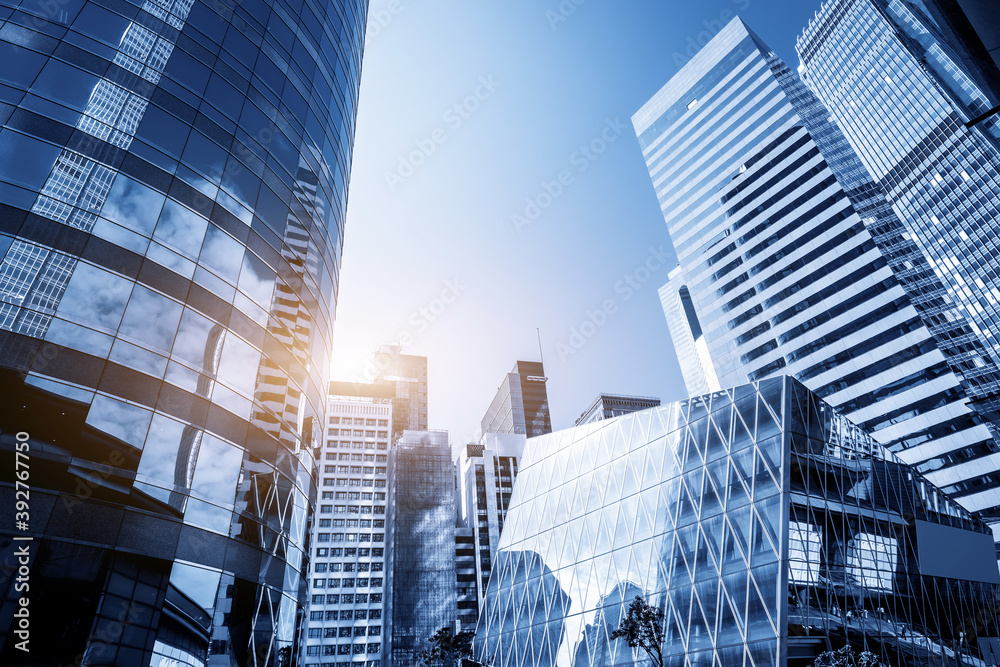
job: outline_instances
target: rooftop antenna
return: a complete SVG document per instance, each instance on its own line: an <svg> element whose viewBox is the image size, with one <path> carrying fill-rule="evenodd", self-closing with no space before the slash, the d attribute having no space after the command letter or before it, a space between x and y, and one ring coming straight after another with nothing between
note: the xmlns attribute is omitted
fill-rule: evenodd
<svg viewBox="0 0 1000 667"><path fill-rule="evenodd" d="M536 332L538 339L540 362L543 366L544 368L544 361L542 353L542 347L540 339L540 333L539 328L536 327Z"/></svg>

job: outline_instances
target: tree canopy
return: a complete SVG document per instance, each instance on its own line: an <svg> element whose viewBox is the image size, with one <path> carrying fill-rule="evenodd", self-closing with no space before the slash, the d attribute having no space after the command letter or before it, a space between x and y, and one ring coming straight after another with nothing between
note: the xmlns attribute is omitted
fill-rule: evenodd
<svg viewBox="0 0 1000 667"><path fill-rule="evenodd" d="M443 627L434 634L429 640L430 648L419 652L418 656L426 667L452 667L460 662L464 658L472 658L472 641L475 633L471 631L463 631L454 636L452 629L448 627Z"/></svg>
<svg viewBox="0 0 1000 667"><path fill-rule="evenodd" d="M649 605L642 596L636 596L631 602L626 615L621 621L618 628L611 633L610 640L624 639L630 648L642 648L656 667L663 667L662 645L663 641L664 613L660 608Z"/></svg>

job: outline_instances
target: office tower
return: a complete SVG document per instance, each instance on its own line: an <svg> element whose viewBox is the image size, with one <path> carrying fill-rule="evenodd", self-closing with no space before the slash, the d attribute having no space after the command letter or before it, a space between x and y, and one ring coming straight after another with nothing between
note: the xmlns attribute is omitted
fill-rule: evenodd
<svg viewBox="0 0 1000 667"><path fill-rule="evenodd" d="M456 563L456 505L455 472L447 431L414 431L406 430L396 443L391 483L393 487L389 521L393 532L391 580L392 594L389 606L391 617L391 666L418 665L418 653L428 647L428 640L441 628L453 629L457 618Z"/></svg>
<svg viewBox="0 0 1000 667"><path fill-rule="evenodd" d="M386 566L389 562L386 551L387 466L390 448L388 432L392 421L392 402L384 388L333 382L327 410L327 433L317 457L319 497L312 517L308 617L300 663L306 667L335 663L380 667L386 656L382 639L387 635ZM381 397L366 396L381 393Z"/></svg>
<svg viewBox="0 0 1000 667"><path fill-rule="evenodd" d="M392 433L393 440L399 438L405 430L427 431L428 425L427 357L402 354L400 345L382 345L374 357L375 374L374 383L393 386L395 394L393 401L394 409L394 419Z"/></svg>
<svg viewBox="0 0 1000 667"><path fill-rule="evenodd" d="M797 42L805 82L823 102L862 162L868 176L884 191L895 213L970 327L969 345L976 348L967 354L965 381L974 400L982 405L982 411L996 413L1000 406L1000 374L995 371L1000 352L1000 275L996 261L1000 246L995 230L1000 218L1000 116L995 114L968 128L966 124L990 109L994 104L974 81L919 2L856 0L826 2ZM980 486L998 486L1000 480L989 479Z"/></svg>
<svg viewBox="0 0 1000 667"><path fill-rule="evenodd" d="M506 375L485 415L481 421L482 433L507 433L524 434L529 438L551 432L551 421L545 383L547 379L541 362L517 361L512 371Z"/></svg>
<svg viewBox="0 0 1000 667"><path fill-rule="evenodd" d="M971 333L913 244L875 183L865 179L858 160L817 99L778 58L736 18L647 103L633 119L681 266L662 291L676 307L667 309L672 331L688 329L684 342L702 338L708 354L683 356L680 363L690 385L714 375L722 388L779 374L793 375L948 493L996 468L991 462L998 445L982 417L970 408L968 374L993 373L987 357L972 365L968 335L950 342L946 332ZM987 489L960 499L967 509L975 511L1000 505L1000 491Z"/></svg>
<svg viewBox="0 0 1000 667"><path fill-rule="evenodd" d="M575 422L577 426L595 421L612 418L626 414L659 406L661 401L657 398L601 393L590 406Z"/></svg>
<svg viewBox="0 0 1000 667"><path fill-rule="evenodd" d="M522 455L526 444L526 436L521 434L506 434L488 433L483 436L480 444L467 444L458 460L460 517L463 524L473 529L476 557L475 561L477 602L481 603L495 561L497 548L509 507L518 470L518 462Z"/></svg>
<svg viewBox="0 0 1000 667"><path fill-rule="evenodd" d="M302 601L306 518L315 489L311 474L326 407L326 384L367 4L364 0L244 4L185 0L125 3L85 1L7 5L0 15L0 358L0 459L13 472L16 452L30 455L30 521L22 528L7 520L0 529L0 559L9 561L25 543L30 554L31 651L15 650L14 580L5 579L0 664L100 664L277 665L295 656ZM1 483L4 508L15 508L14 485Z"/></svg>
<svg viewBox="0 0 1000 667"><path fill-rule="evenodd" d="M849 643L855 652L874 651L881 664L894 666L994 664L1000 629L1000 582L990 529L794 379L786 375L562 431L533 440L525 456L477 631L474 654L484 664L574 667L632 664L646 657L609 636L637 595L665 613L662 650L665 665L812 666L818 653Z"/></svg>

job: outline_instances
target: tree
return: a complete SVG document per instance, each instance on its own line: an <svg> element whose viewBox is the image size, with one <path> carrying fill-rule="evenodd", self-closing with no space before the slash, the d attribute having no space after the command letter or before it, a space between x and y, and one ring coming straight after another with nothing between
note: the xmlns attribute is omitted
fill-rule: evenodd
<svg viewBox="0 0 1000 667"><path fill-rule="evenodd" d="M418 653L420 660L428 667L451 667L463 659L472 657L472 641L475 633L471 631L463 631L454 636L450 627L443 627L434 634L429 640L430 648Z"/></svg>
<svg viewBox="0 0 1000 667"><path fill-rule="evenodd" d="M880 663L878 658L874 653L867 651L863 651L856 658L849 644L845 644L843 647L835 651L828 651L819 655L813 663L813 667L877 667Z"/></svg>
<svg viewBox="0 0 1000 667"><path fill-rule="evenodd" d="M645 652L656 667L663 667L662 645L663 641L664 613L661 609L649 605L642 596L636 596L631 602L626 615L610 636L610 640L624 639L630 648L640 648Z"/></svg>

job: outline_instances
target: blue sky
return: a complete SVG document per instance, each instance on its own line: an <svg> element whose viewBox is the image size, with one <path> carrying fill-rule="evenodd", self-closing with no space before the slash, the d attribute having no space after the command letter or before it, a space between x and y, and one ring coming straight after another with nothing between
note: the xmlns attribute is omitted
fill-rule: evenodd
<svg viewBox="0 0 1000 667"><path fill-rule="evenodd" d="M696 50L736 14L795 68L794 40L820 3L800 0L521 0L465 2L438 0L371 0L334 342L334 379L365 380L371 354L382 342L402 341L406 352L429 357L429 427L449 430L456 446L474 437L496 388L517 359L538 360L537 327L540 331L554 429L568 427L601 391L679 399L686 395L656 291L675 264L670 241L629 119Z"/></svg>

